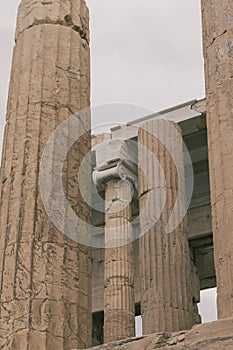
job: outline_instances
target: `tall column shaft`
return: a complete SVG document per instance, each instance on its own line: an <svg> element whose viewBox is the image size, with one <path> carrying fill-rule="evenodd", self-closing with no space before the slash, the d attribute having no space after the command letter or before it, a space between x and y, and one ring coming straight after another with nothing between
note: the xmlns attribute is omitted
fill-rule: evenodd
<svg viewBox="0 0 233 350"><path fill-rule="evenodd" d="M91 257L88 249L71 241L56 230L45 212L38 187L38 176L40 160L45 146L53 130L71 114L89 106L90 93L88 11L83 0L54 0L47 2L40 0L22 0L19 10L8 103L7 118L5 130L1 175L2 179L0 211L0 283L1 293L0 326L0 349L23 350L49 350L83 348L91 345ZM68 200L79 216L90 219L90 212L85 204L80 205L80 196L76 181L79 163L90 148L90 139L88 135L81 146L74 146L64 166L64 184ZM80 128L87 130L90 126L90 119L80 120ZM48 165L53 169L52 161L48 160Z"/></svg>
<svg viewBox="0 0 233 350"><path fill-rule="evenodd" d="M186 216L172 232L167 232L167 224L174 209L180 185L181 195L176 212L176 217L184 206L185 196L184 171L182 145L182 138L177 136L181 134L171 132L174 128L178 130L178 126L173 123L167 128L169 121L159 120L150 122L143 128L139 130L139 150L139 189L140 219L141 230L146 232L139 240L141 284L141 305L143 328L143 334L167 331L176 331L190 328L194 324L195 314L193 308L191 286L191 269L187 233L187 219ZM175 154L176 164L165 145L169 145ZM154 225L153 220L157 221Z"/></svg>
<svg viewBox="0 0 233 350"><path fill-rule="evenodd" d="M131 209L130 205L133 193L133 187L131 183L126 180L115 179L107 183L105 193L106 208L105 221L105 269L104 278L105 282L104 297L104 341L106 343L135 336L135 313L134 290L133 265L133 254L131 241L132 239Z"/></svg>
<svg viewBox="0 0 233 350"><path fill-rule="evenodd" d="M209 163L213 234L214 240L215 264L217 280L218 298L218 314L219 318L233 317L233 74L233 22L232 18L233 14L233 0L222 1L212 0L204 0L202 3L203 25L203 39L205 66L206 96L207 104L207 120Z"/></svg>

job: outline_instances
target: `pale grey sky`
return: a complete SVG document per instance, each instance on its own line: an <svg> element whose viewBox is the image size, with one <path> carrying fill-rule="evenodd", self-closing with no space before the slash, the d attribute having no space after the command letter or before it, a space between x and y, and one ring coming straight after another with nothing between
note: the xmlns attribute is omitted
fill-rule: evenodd
<svg viewBox="0 0 233 350"><path fill-rule="evenodd" d="M195 98L204 97L203 68L201 30L201 13L199 1L175 0L165 0L161 1L151 0L140 1L130 0L88 0L91 15L92 43L92 60L93 104L112 101L118 101L136 103L155 110L162 109Z"/></svg>
<svg viewBox="0 0 233 350"><path fill-rule="evenodd" d="M88 0L91 18L92 79L92 105L113 102L121 102L137 104L156 111L196 98L204 98L204 84L201 33L200 1L175 0L165 0L161 1L151 0L138 1L132 0ZM13 0L5 3L0 14L1 21L0 30L0 45L2 52L1 59L0 117L4 117L5 111L11 56L13 43L16 13L19 0Z"/></svg>
<svg viewBox="0 0 233 350"><path fill-rule="evenodd" d="M92 105L113 102L120 102L137 104L156 111L196 98L204 98L204 74L202 53L200 1L175 0L146 0L142 1L128 0L87 0L90 9L91 21L92 90ZM12 0L3 4L0 13L0 41L1 55L0 74L1 78L0 93L0 145L2 142L1 137L4 123L12 50L14 42L15 21L19 0ZM215 292L206 291L201 295L205 302L200 306L206 322L216 318L216 309L213 305L215 298ZM100 117L94 124L107 122ZM111 122L123 122L120 119Z"/></svg>

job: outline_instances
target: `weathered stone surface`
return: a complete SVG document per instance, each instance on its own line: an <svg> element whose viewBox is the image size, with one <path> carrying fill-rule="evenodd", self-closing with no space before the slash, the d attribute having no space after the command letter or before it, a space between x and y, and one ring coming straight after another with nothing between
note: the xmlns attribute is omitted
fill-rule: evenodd
<svg viewBox="0 0 233 350"><path fill-rule="evenodd" d="M214 239L215 259L218 293L218 314L219 318L232 317L233 313L233 241L232 237L233 217L233 141L233 62L233 0L220 1L214 0L202 0L203 26L203 35L205 66L208 140L209 162L212 212L212 222Z"/></svg>
<svg viewBox="0 0 233 350"><path fill-rule="evenodd" d="M189 223L188 228L188 233L189 239L197 239L203 236L209 235L212 231L211 220L211 209L209 205L199 207L188 210L188 219ZM103 293L104 285L104 268L103 264L104 256L103 250L99 249L95 249L92 254L93 262L93 266L94 270L92 276L93 286L92 290L93 296L93 312L98 312L104 309ZM139 244L138 240L133 243L134 265L134 281L135 299L135 303L140 303L141 298L140 285L140 276L139 269L140 263L138 258L139 254ZM209 287L205 283L204 288ZM196 281L197 277L199 276L194 276ZM199 289L195 287L194 291ZM198 281L199 286L201 281ZM195 284L197 286L195 281L194 285Z"/></svg>
<svg viewBox="0 0 233 350"><path fill-rule="evenodd" d="M133 247L131 243L132 239L131 208L131 202L133 194L133 185L126 180L122 180L116 179L107 183L105 193L106 208L105 219L105 244L104 285L104 339L106 343L116 340L124 339L135 335L135 307L134 292L133 259Z"/></svg>
<svg viewBox="0 0 233 350"><path fill-rule="evenodd" d="M3 151L0 220L1 235L0 240L0 276L1 290L0 349L22 350L29 349L51 350L90 346L91 342L91 259L89 250L65 238L62 233L57 231L45 213L38 186L38 175L40 159L45 145L53 130L71 114L89 106L90 95L89 50L87 41L75 27L64 23L64 16L72 14L76 26L81 20L83 29L88 27L88 11L83 1L52 1L48 2L23 0L19 9L19 16L12 68ZM64 165L64 185L67 197L72 207L80 217L90 221L90 211L86 204L80 205L80 195L76 179L78 167L83 157L90 148L90 135L86 135L84 140L77 142L71 150ZM80 128L89 129L90 119L80 120ZM53 172L53 160L48 160L48 166ZM58 181L54 173L54 181Z"/></svg>
<svg viewBox="0 0 233 350"><path fill-rule="evenodd" d="M48 1L46 2L42 0L37 0L32 4L31 0L23 0L19 6L19 12L17 21L16 38L26 29L28 29L33 26L44 24L50 24L66 26L72 29L80 34L81 38L88 42L89 42L89 12L85 0L77 0L73 2L69 0L62 0L64 1L56 0Z"/></svg>
<svg viewBox="0 0 233 350"><path fill-rule="evenodd" d="M189 331L173 333L165 333L153 334L136 338L127 339L122 341L112 343L92 348L94 350L149 350L159 349L170 350L231 350L233 347L233 336L232 332L233 326L233 319L226 319L215 322L196 326Z"/></svg>
<svg viewBox="0 0 233 350"><path fill-rule="evenodd" d="M139 171L140 226L146 233L139 239L140 268L141 272L141 309L144 334L166 331L175 331L189 329L196 323L200 321L197 311L197 301L192 292L191 271L191 266L188 243L187 222L187 215L171 233L167 232L167 225L173 211L176 219L185 206L185 192L182 141L181 132L178 126L165 120L156 120L149 123L139 130L138 141L144 147L139 147L139 163L141 168ZM181 195L175 212L175 206L179 187ZM149 225L148 231L144 229ZM173 156L169 151L172 150Z"/></svg>

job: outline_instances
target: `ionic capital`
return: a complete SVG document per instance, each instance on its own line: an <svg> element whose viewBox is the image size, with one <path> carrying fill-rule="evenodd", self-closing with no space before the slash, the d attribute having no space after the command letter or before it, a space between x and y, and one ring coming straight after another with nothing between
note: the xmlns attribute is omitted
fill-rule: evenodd
<svg viewBox="0 0 233 350"><path fill-rule="evenodd" d="M104 142L98 145L95 150L96 162L96 167L93 173L93 180L95 185L100 188L100 187L104 188L109 181L117 179L122 180L127 180L131 182L137 190L137 152L136 145L132 142L128 142L124 140L120 139L112 139Z"/></svg>
<svg viewBox="0 0 233 350"><path fill-rule="evenodd" d="M112 162L108 163L103 166L99 168L96 168L93 173L93 181L96 186L100 188L104 188L109 181L115 180L117 179L122 180L126 180L132 183L137 190L137 175L136 166L133 164L128 163L127 161L121 160L120 159Z"/></svg>

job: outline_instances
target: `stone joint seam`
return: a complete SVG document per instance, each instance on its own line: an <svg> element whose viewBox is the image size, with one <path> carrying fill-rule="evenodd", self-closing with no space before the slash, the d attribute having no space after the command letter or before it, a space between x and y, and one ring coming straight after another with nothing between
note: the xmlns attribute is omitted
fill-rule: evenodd
<svg viewBox="0 0 233 350"><path fill-rule="evenodd" d="M40 25L50 24L51 25L60 25L65 27L70 28L79 34L80 38L86 42L89 46L89 42L88 37L86 33L80 26L72 24L70 24L69 20L66 19L69 17L68 15L64 17L64 20L60 19L56 21L54 21L48 18L40 20L36 20L31 24L20 31L19 32L17 36L15 41L17 42L17 39L19 36L21 34L26 30L30 29L35 26Z"/></svg>

